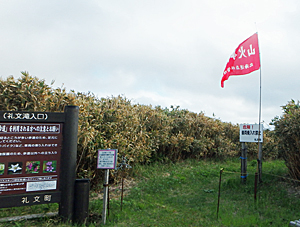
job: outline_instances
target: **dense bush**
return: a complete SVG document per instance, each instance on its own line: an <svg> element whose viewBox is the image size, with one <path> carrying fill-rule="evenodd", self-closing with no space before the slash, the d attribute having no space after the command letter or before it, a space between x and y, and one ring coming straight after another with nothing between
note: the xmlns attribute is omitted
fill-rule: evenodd
<svg viewBox="0 0 300 227"><path fill-rule="evenodd" d="M78 145L77 173L79 177L89 177L95 183L102 177L102 173L96 170L97 149L107 148L118 149L119 157L125 156L132 165L136 163L146 163L154 161L176 161L188 158L193 158L197 159L214 157L221 158L240 155L239 127L230 123L224 123L217 119L207 117L202 113L195 113L172 106L170 109L157 106L155 107L131 103L127 98L120 96L116 97L98 98L93 93L66 92L65 88L53 88L45 84L45 81L31 76L26 72L22 72L22 77L16 80L12 77L0 81L0 110L37 111L62 111L66 105L79 105L79 122ZM272 137L268 138L267 133L263 139L269 143L265 150L269 157L276 157L276 149L274 149ZM253 143L248 145L248 155L256 155L257 148Z"/></svg>
<svg viewBox="0 0 300 227"><path fill-rule="evenodd" d="M0 80L0 90L1 94L0 99L0 109L2 110L21 111L25 110L32 111L47 111L51 112L58 111L63 111L66 104L67 105L73 103L75 99L75 95L71 93L66 93L66 90L64 88L60 88L54 89L47 85L46 85L44 80L39 80L38 78L29 76L27 72L22 72L22 77L17 80L15 80L13 76L8 77L6 81Z"/></svg>
<svg viewBox="0 0 300 227"><path fill-rule="evenodd" d="M300 180L300 109L299 100L297 103L293 100L290 100L286 106L282 106L283 112L283 117L275 117L272 122L273 125L275 125L275 133L279 141L279 154L285 159L287 167L288 167L290 175L295 179Z"/></svg>

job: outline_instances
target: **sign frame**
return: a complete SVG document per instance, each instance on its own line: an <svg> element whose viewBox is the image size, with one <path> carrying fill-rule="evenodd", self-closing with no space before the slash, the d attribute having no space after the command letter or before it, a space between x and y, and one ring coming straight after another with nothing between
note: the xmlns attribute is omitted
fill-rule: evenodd
<svg viewBox="0 0 300 227"><path fill-rule="evenodd" d="M117 158L118 150L116 149L100 149L98 150L97 161L97 169L116 169L117 167Z"/></svg>

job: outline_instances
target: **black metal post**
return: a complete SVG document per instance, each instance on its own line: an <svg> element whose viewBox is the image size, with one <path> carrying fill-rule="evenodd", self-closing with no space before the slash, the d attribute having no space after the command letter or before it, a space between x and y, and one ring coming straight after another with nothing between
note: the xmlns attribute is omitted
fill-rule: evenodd
<svg viewBox="0 0 300 227"><path fill-rule="evenodd" d="M74 193L76 174L77 143L78 126L79 106L66 106L64 112L65 110L65 122L63 128L63 144L61 158L60 181L61 198L61 202L59 208L59 215L65 220L73 220Z"/></svg>
<svg viewBox="0 0 300 227"><path fill-rule="evenodd" d="M75 186L74 205L74 221L77 223L81 224L85 222L87 220L88 216L89 200L90 180L88 179L76 179Z"/></svg>

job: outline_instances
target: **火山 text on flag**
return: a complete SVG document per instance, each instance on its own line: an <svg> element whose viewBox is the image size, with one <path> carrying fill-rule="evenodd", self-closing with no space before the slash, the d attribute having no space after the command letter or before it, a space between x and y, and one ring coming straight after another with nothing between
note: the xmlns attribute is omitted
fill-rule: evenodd
<svg viewBox="0 0 300 227"><path fill-rule="evenodd" d="M260 67L260 58L259 53L258 36L256 32L255 34L250 37L243 42L237 47L232 55L231 55L229 60L225 68L221 82L221 86L223 89L224 85L224 80L228 80L229 76L234 75L244 75L252 72L259 69Z"/></svg>

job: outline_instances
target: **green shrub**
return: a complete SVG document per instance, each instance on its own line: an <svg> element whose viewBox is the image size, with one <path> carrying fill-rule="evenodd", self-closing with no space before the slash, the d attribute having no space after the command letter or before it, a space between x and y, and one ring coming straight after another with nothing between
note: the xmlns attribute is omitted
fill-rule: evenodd
<svg viewBox="0 0 300 227"><path fill-rule="evenodd" d="M282 107L284 113L282 117L275 117L272 122L275 127L275 133L279 141L279 153L285 160L287 166L289 170L289 174L295 179L300 180L300 109L299 100L297 103L292 99L288 104Z"/></svg>
<svg viewBox="0 0 300 227"><path fill-rule="evenodd" d="M97 150L105 148L118 149L118 158L126 157L132 166L136 163L147 163L155 161L177 161L189 158L200 159L213 157L222 158L240 156L239 126L222 122L220 120L208 117L202 113L194 113L178 107L164 108L137 104L133 104L127 98L120 96L116 97L98 98L92 93L86 93L71 91L67 93L65 88L53 88L45 83L45 81L31 76L26 72L22 72L22 77L16 80L12 76L0 81L0 110L62 112L66 105L79 105L78 155L77 162L77 177L91 178L93 184L97 184L102 178L103 173L96 169ZM274 149L272 137L268 140L268 134L263 138L269 142L265 152L273 156L277 156L267 150ZM253 155L257 153L257 145L248 144L248 154Z"/></svg>

